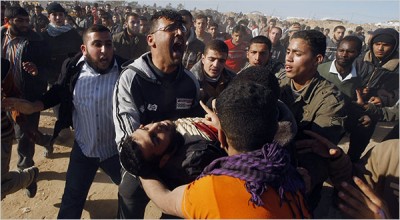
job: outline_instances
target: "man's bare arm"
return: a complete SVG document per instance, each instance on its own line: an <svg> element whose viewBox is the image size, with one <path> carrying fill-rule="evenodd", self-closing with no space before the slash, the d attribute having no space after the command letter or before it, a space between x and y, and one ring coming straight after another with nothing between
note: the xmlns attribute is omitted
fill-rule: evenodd
<svg viewBox="0 0 400 220"><path fill-rule="evenodd" d="M156 179L147 179L140 177L141 182L146 193L149 198L161 209L163 213L179 217L184 218L182 210L182 202L184 193L184 189L185 189L187 185L183 185L176 188L172 191L167 188L163 183Z"/></svg>
<svg viewBox="0 0 400 220"><path fill-rule="evenodd" d="M7 98L2 100L2 108L6 110L15 110L28 115L33 113L42 111L44 109L44 105L43 102L39 101L31 102L27 100L23 99L15 98Z"/></svg>

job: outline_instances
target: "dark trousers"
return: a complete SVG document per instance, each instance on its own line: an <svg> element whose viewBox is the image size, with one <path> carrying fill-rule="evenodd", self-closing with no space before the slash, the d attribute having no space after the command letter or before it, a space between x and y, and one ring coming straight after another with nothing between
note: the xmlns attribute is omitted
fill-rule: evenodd
<svg viewBox="0 0 400 220"><path fill-rule="evenodd" d="M19 158L18 159L17 167L22 170L23 169L30 167L34 165L33 157L35 152L35 142L33 138L24 131L33 129L37 130L39 122L40 116L40 112L39 112L28 115L26 115L26 123L21 127L17 124L15 125L15 129L16 137L18 141L17 150Z"/></svg>
<svg viewBox="0 0 400 220"><path fill-rule="evenodd" d="M70 160L66 176L66 183L60 209L58 215L57 219L80 219L86 199L88 193L97 171L100 167L108 175L115 184L119 184L121 181L121 166L119 160L119 156L117 155L100 162L99 158L90 158L85 156L76 142L75 142L70 155Z"/></svg>
<svg viewBox="0 0 400 220"><path fill-rule="evenodd" d="M118 197L118 214L117 219L144 219L145 208L149 201L149 199L140 184L139 178L135 177L127 172L122 167L122 178L121 182L119 186Z"/></svg>

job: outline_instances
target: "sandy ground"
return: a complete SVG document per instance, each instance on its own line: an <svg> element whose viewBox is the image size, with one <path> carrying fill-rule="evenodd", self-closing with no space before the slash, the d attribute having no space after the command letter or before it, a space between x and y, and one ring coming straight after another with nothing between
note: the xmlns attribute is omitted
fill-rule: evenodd
<svg viewBox="0 0 400 220"><path fill-rule="evenodd" d="M73 141L73 137L70 137L64 144L56 143L53 156L49 159L43 157L44 148L37 145L34 159L36 166L41 170L38 179L38 190L37 194L34 198L30 199L26 197L23 190L7 196L1 203L1 219L53 219L57 217L65 184L65 177L69 159L69 155ZM117 207L117 186L113 184L106 174L98 171L88 195L82 216L83 219L112 219L116 217ZM332 188L326 183L321 202L315 214L316 218L341 218L340 214L331 204L331 198ZM47 133L51 133L55 122L52 111L42 111L40 126L41 131ZM373 137L370 145L381 140L389 130L392 124L380 124ZM145 218L160 218L160 212L154 204L149 203L146 210ZM16 170L16 162L17 156L16 151L16 147L14 147L10 166L12 170ZM348 143L345 137L340 144L345 148Z"/></svg>

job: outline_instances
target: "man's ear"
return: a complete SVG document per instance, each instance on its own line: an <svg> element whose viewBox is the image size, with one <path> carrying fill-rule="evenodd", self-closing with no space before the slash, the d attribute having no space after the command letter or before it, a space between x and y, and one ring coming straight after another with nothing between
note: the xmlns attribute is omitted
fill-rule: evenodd
<svg viewBox="0 0 400 220"><path fill-rule="evenodd" d="M316 58L316 64L317 66L323 62L324 56L320 54L318 54Z"/></svg>
<svg viewBox="0 0 400 220"><path fill-rule="evenodd" d="M228 144L226 139L226 135L225 135L224 131L221 130L223 129L218 129L218 139L221 144L221 147L224 149L228 149Z"/></svg>
<svg viewBox="0 0 400 220"><path fill-rule="evenodd" d="M155 42L153 34L149 34L148 36L147 34L147 42L150 47L155 47Z"/></svg>
<svg viewBox="0 0 400 220"><path fill-rule="evenodd" d="M201 59L203 65L204 65L204 61L205 57L203 53Z"/></svg>
<svg viewBox="0 0 400 220"><path fill-rule="evenodd" d="M86 56L87 52L87 50L86 45L82 44L80 47L81 51L84 56Z"/></svg>

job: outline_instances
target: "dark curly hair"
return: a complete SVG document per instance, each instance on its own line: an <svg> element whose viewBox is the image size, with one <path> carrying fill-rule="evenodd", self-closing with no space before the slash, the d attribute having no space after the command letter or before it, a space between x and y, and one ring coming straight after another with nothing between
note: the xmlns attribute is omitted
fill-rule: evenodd
<svg viewBox="0 0 400 220"><path fill-rule="evenodd" d="M234 83L231 83L218 97L216 101L216 110L221 124L221 128L224 132L226 136L231 142L233 148L240 152L247 152L259 149L265 144L272 142L278 127L278 119L277 98L272 89L253 81L247 80L240 81L239 80Z"/></svg>
<svg viewBox="0 0 400 220"><path fill-rule="evenodd" d="M314 30L302 30L304 31L299 31L295 33L291 36L291 40L297 38L305 40L310 47L313 55L316 56L320 54L325 57L326 47L326 37L322 32Z"/></svg>
<svg viewBox="0 0 400 220"><path fill-rule="evenodd" d="M237 81L252 81L260 84L270 89L276 97L280 97L280 87L277 79L273 72L270 71L267 67L261 66L251 66L241 71L242 72L235 77L234 77L230 84L234 84L239 82Z"/></svg>
<svg viewBox="0 0 400 220"><path fill-rule="evenodd" d="M184 144L184 140L181 134L176 131L171 138L171 142L163 154L163 155L155 156L154 154L153 158L145 159L143 154L138 143L133 140L131 136L127 136L122 142L121 147L119 154L120 158L120 162L123 168L131 174L137 176L145 176L143 177L154 175L158 170L161 157L165 154L171 153L176 149Z"/></svg>

